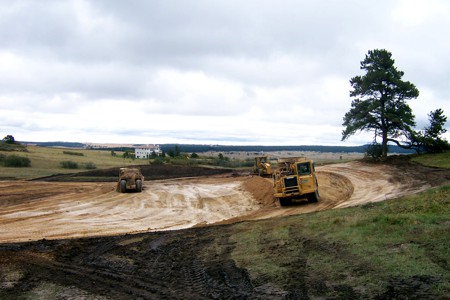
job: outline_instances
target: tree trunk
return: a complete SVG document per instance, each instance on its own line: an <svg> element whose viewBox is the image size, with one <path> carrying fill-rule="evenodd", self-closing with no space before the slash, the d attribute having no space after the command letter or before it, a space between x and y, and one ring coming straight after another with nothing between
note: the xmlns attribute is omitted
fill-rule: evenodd
<svg viewBox="0 0 450 300"><path fill-rule="evenodd" d="M388 142L387 130L383 130L382 135L382 157L383 159L387 157L388 149L387 141Z"/></svg>

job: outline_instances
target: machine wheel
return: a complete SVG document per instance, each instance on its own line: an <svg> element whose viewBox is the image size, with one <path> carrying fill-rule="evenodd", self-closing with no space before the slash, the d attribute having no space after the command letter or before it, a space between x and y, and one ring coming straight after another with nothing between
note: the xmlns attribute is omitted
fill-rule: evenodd
<svg viewBox="0 0 450 300"><path fill-rule="evenodd" d="M136 179L136 191L138 192L142 192L142 180L138 179L137 181Z"/></svg>
<svg viewBox="0 0 450 300"><path fill-rule="evenodd" d="M120 183L120 191L121 193L125 193L126 191L126 180L121 180Z"/></svg>
<svg viewBox="0 0 450 300"><path fill-rule="evenodd" d="M281 206L286 206L291 204L291 199L289 198L279 198L280 207Z"/></svg>
<svg viewBox="0 0 450 300"><path fill-rule="evenodd" d="M320 198L318 189L316 189L314 193L311 193L307 195L308 202L313 203L318 202Z"/></svg>

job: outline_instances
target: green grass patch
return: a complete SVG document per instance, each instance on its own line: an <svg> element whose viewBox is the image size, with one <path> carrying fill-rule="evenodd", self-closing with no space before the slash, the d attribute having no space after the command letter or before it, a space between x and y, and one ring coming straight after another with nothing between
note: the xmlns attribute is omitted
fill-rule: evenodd
<svg viewBox="0 0 450 300"><path fill-rule="evenodd" d="M449 248L450 240L450 186L444 186L418 194L397 199L355 207L260 221L251 226L247 222L234 225L234 235L230 238L237 244L231 255L239 266L245 267L256 282L270 278L270 282L279 282L280 286L285 287L294 284L290 278L294 274L305 274L304 278L297 278L297 284L303 281L306 285L318 289L310 292L318 297L324 296L321 291L327 290L327 296L333 295L335 287L337 292L340 286L349 286L365 295L379 295L386 291L386 283L398 280L410 280L414 278L429 278L431 293L438 298L450 294Z"/></svg>
<svg viewBox="0 0 450 300"><path fill-rule="evenodd" d="M28 153L23 151L13 153L16 155L29 158L31 162L31 167L25 168L18 168L6 167L0 162L0 178L32 179L57 174L78 172L83 169L88 169L94 166L98 169L117 167L147 163L145 160L133 160L130 158L124 159L121 152L117 152L116 156L111 156L111 151L80 149L76 151L84 155L71 155L70 160L79 164L79 169L66 169L61 167L60 162L69 160L67 154L62 153L67 149L49 147L27 146ZM0 155L11 155L10 151L0 151Z"/></svg>
<svg viewBox="0 0 450 300"><path fill-rule="evenodd" d="M443 152L445 153L427 154L417 155L412 158L412 161L414 161L424 165L443 168L450 168L450 151Z"/></svg>

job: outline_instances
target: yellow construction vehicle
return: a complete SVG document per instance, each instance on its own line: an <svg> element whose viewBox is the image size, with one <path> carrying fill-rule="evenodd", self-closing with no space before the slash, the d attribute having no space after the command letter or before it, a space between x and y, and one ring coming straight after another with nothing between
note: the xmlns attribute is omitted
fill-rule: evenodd
<svg viewBox="0 0 450 300"><path fill-rule="evenodd" d="M268 158L268 156L257 156L259 157L255 157L255 161L254 172L260 176L272 176L272 167Z"/></svg>
<svg viewBox="0 0 450 300"><path fill-rule="evenodd" d="M126 191L132 190L138 192L142 192L142 187L144 179L144 177L141 172L140 168L120 168L119 171L119 176L116 191L123 193L128 192Z"/></svg>
<svg viewBox="0 0 450 300"><path fill-rule="evenodd" d="M314 162L304 157L292 157L290 158L279 158L277 168L273 175L274 185L274 197L278 198L281 206L287 205L291 203L292 199L298 199L306 197L309 202L316 202L320 199L318 187L318 182L315 170Z"/></svg>

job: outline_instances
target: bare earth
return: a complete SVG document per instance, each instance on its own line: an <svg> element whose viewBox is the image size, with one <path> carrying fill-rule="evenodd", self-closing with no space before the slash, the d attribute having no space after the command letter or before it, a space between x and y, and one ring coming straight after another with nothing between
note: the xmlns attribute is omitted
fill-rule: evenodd
<svg viewBox="0 0 450 300"><path fill-rule="evenodd" d="M71 183L8 181L0 183L0 243L34 241L44 239L55 239L113 235L142 232L180 229L221 222L226 223L237 221L263 219L356 205L388 199L420 191L430 186L422 175L401 171L393 166L382 164L370 164L359 162L344 163L317 167L321 199L318 203L310 204L300 200L298 204L283 208L273 199L271 179L249 176L211 176L206 178L158 180L145 182L143 193L116 193L114 183Z"/></svg>
<svg viewBox="0 0 450 300"><path fill-rule="evenodd" d="M176 166L146 166L147 179L142 193L116 193L114 182L57 182L68 178L48 178L44 181L0 181L0 299L437 299L428 293L431 285L440 283L441 279L428 276L392 278L379 282L381 289L374 295L368 294L363 287L331 280L324 274L325 270L312 268L307 263L310 254L325 252L332 255L347 267L344 274L355 275L373 271L366 261L346 251L345 246L334 243L321 236L305 238L300 224L283 227L285 218L271 218L355 205L392 198L450 182L450 170L422 167L400 157L383 164L352 162L317 167L321 200L312 204L300 199L291 206L281 207L273 198L272 183L270 179L247 175L239 175L213 169ZM242 264L243 260L233 257L248 246L234 238L247 235L253 238L260 257L275 258L276 277L271 276L272 269L265 269L261 262L253 272ZM117 170L96 170L94 174L81 174L92 180L104 180L117 174ZM273 238L279 227L289 231L289 239ZM430 267L442 265L440 259L435 263L430 259ZM227 224L241 221L267 219L262 221ZM176 177L195 176L187 179L166 179ZM209 224L226 224L219 226L203 226Z"/></svg>

